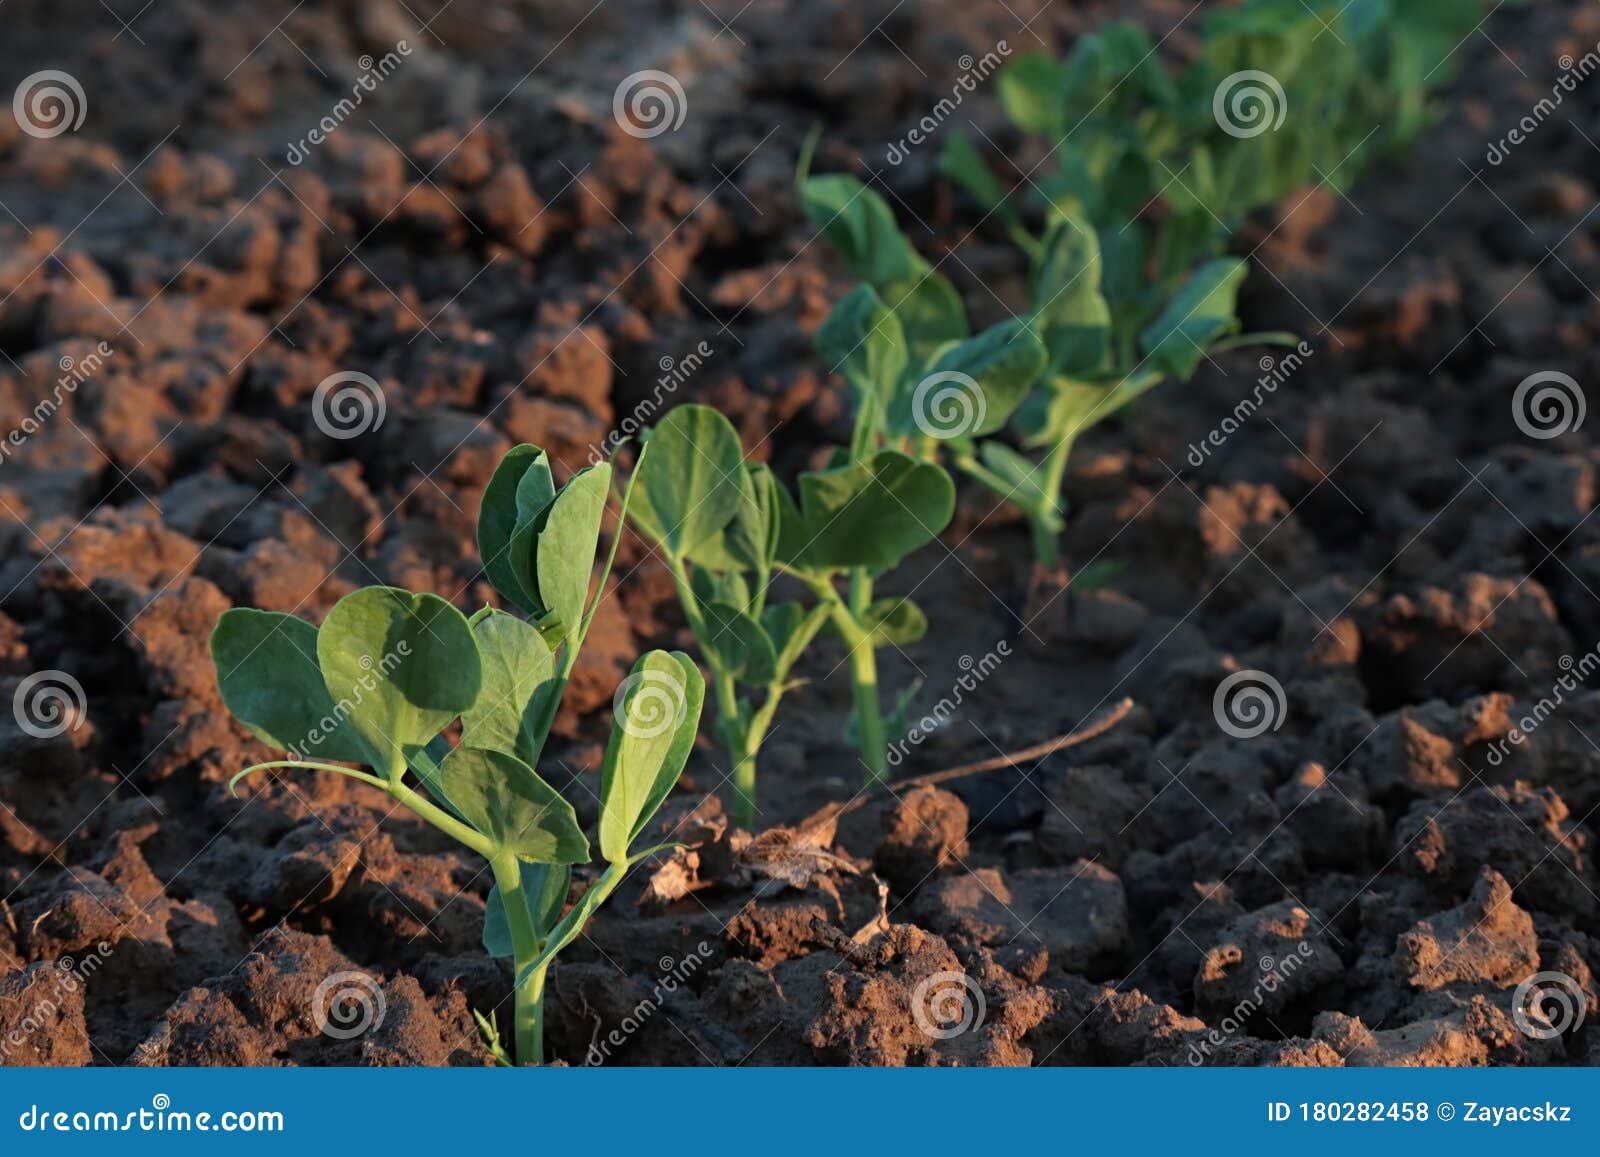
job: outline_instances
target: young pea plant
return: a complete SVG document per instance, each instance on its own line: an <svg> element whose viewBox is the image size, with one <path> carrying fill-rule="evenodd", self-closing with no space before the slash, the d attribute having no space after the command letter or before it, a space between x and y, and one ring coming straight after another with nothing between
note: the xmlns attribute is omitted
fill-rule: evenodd
<svg viewBox="0 0 1600 1157"><path fill-rule="evenodd" d="M1206 14L1199 51L1182 69L1169 65L1147 33L1132 23L1116 23L1078 39L1066 61L1031 53L1012 61L995 80L1000 102L1018 129L1047 139L1051 167L1028 182L1044 203L1074 213L1100 231L1108 260L1123 260L1112 249L1128 249L1135 264L1152 264L1161 280L1181 277L1201 262L1221 255L1246 215L1315 182L1343 192L1374 158L1396 152L1428 124L1427 90L1449 79L1455 47L1479 24L1480 0L1428 3L1415 0L1248 0ZM1000 219L1024 248L1037 244L1022 226L1020 211L965 137L950 136L940 166Z"/></svg>
<svg viewBox="0 0 1600 1157"><path fill-rule="evenodd" d="M501 596L530 614L528 620L486 606L469 618L439 596L388 587L363 587L339 600L319 628L290 614L235 608L222 614L210 643L222 696L230 712L263 742L290 753L290 758L255 765L234 775L229 788L259 770L304 767L333 772L373 786L487 862L493 875L483 938L490 955L512 957L515 973L513 1024L516 1061L543 1063L543 1001L548 969L637 862L659 848L633 848L677 780L695 740L705 687L694 662L679 652L652 651L639 660L615 697L615 719L602 766L598 845L607 867L571 909L565 911L573 864L588 863L591 848L570 804L535 770L615 556L614 541L591 600L591 578L611 472L607 464L584 471L557 490L542 450L520 445L500 464L484 496L477 535L486 571ZM492 1023L479 1017L492 1048L505 1057ZM460 741L453 746L443 732L460 720Z"/></svg>
<svg viewBox="0 0 1600 1157"><path fill-rule="evenodd" d="M1222 256L1244 216L1315 180L1344 189L1369 159L1410 139L1426 124L1425 89L1445 78L1452 47L1475 26L1478 4L1251 0L1208 16L1201 54L1180 73L1170 69L1142 29L1122 23L1081 39L1065 64L1037 54L1016 59L997 79L1001 103L1020 129L1047 137L1055 169L1029 186L1039 190L1045 227L1036 235L1010 192L964 137L949 137L940 168L983 205L1024 252L1031 269L1031 305L1018 319L971 337L958 292L910 245L883 199L849 175L809 176L809 144L797 178L801 207L865 285L843 301L818 336L823 354L856 388L863 430L906 439L924 457L940 442L953 465L1020 508L1030 523L1037 580L1065 581L1058 543L1064 524L1061 491L1076 438L1170 376L1186 381L1212 353L1248 344L1296 344L1292 334L1240 335L1235 305L1247 263ZM1027 455L994 435L1009 422Z"/></svg>
<svg viewBox="0 0 1600 1157"><path fill-rule="evenodd" d="M798 684L791 676L794 666L825 624L846 643L853 690L855 734L870 784L884 778L888 769L888 727L881 704L876 655L883 646L913 642L926 630L926 620L909 598L873 598L873 581L943 531L954 511L954 488L942 468L893 449L870 447L863 438L829 468L800 475L796 500L765 465L745 461L738 435L726 417L711 408L692 404L676 407L651 431L633 476L635 523L660 549L712 680L718 714L716 730L734 762L736 815L745 826L753 821L758 754L784 693ZM797 580L817 598L809 609L794 601L768 603L769 587L779 573Z"/></svg>
<svg viewBox="0 0 1600 1157"><path fill-rule="evenodd" d="M864 283L841 300L815 335L822 357L851 384L856 401L858 445L885 442L932 460L942 449L955 466L1022 510L1030 523L1037 573L1059 570L1059 535L1064 527L1060 496L1070 451L1077 437L1170 375L1187 379L1205 357L1238 328L1233 308L1246 263L1231 258L1208 262L1174 285L1141 283L1138 270L1118 268L1113 286L1103 288L1103 261L1096 233L1069 214L1057 213L1043 237L1033 244L1032 304L1023 315L970 336L955 288L914 250L881 197L849 175L801 176L799 188L803 209ZM1044 451L1036 462L995 437L1010 421L1027 447ZM1261 335L1253 340L1286 341L1284 335Z"/></svg>

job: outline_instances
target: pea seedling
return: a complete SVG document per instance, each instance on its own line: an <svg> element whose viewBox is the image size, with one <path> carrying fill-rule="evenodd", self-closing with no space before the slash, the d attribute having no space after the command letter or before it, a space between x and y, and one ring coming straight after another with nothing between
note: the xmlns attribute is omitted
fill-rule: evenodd
<svg viewBox="0 0 1600 1157"><path fill-rule="evenodd" d="M1288 333L1241 335L1234 311L1247 263L1222 255L1244 216L1315 180L1343 190L1369 159L1408 141L1426 124L1425 89L1447 77L1450 49L1475 26L1477 4L1305 4L1298 0L1256 0L1208 15L1201 54L1185 70L1173 72L1138 26L1120 23L1080 39L1065 64L1041 55L1020 56L996 78L1001 102L1019 129L1048 137L1054 169L1028 185L1039 192L1046 225L1036 236L1012 194L964 137L948 138L940 168L979 201L1024 252L1031 267L1031 304L1017 320L971 337L958 293L910 244L883 199L849 175L809 176L809 147L797 181L802 208L865 285L843 301L818 336L823 355L853 384L899 378L887 426L941 442L953 464L1021 509L1030 523L1037 579L1065 580L1060 568L1061 491L1075 439L1169 377L1185 380L1213 353L1248 344L1295 344ZM1008 423L1033 458L994 436Z"/></svg>
<svg viewBox="0 0 1600 1157"><path fill-rule="evenodd" d="M888 738L879 696L876 651L887 644L912 642L926 630L926 620L910 599L873 599L872 581L943 531L954 511L954 488L942 468L891 449L873 449L864 437L831 468L800 475L797 501L764 464L746 462L737 433L725 416L705 406L677 406L652 430L635 474L635 524L658 545L712 678L718 713L717 732L733 758L736 816L747 827L753 818L758 753L799 658L826 623L847 645L854 696L856 737L871 783L887 775ZM767 603L774 574L791 575L818 599L809 610L797 602ZM740 694L741 687L761 696L758 701Z"/></svg>
<svg viewBox="0 0 1600 1157"><path fill-rule="evenodd" d="M607 464L580 472L558 491L542 450L520 445L500 463L483 497L477 536L486 572L498 592L531 619L484 607L468 619L442 597L389 587L366 587L340 599L319 628L293 615L240 608L222 614L210 644L224 701L233 715L263 742L291 753L291 758L254 765L233 776L230 789L253 772L303 766L342 774L376 788L489 863L495 881L487 902L484 943L491 955L512 957L515 970L513 1026L517 1062L543 1062L543 999L549 963L576 938L634 864L657 848L633 849L680 774L696 736L705 687L694 662L679 652L652 651L640 658L615 698L615 719L602 767L598 844L607 867L565 914L572 865L588 862L591 848L570 804L535 770L615 556L614 540L592 600L589 591L611 471ZM460 742L453 746L443 732L460 719ZM492 1046L503 1053L491 1023L479 1017Z"/></svg>
<svg viewBox="0 0 1600 1157"><path fill-rule="evenodd" d="M1238 327L1233 308L1246 263L1233 258L1207 262L1174 284L1145 285L1137 268L1117 267L1110 286L1103 283L1103 259L1097 234L1068 211L1055 208L1043 239L1026 246L1033 254L1032 305L1024 315L970 336L956 288L917 253L881 197L850 175L807 176L803 163L798 189L803 209L864 283L840 301L816 335L819 352L855 389L858 434L902 443L924 458L944 449L957 467L1021 509L1030 522L1037 568L1049 572L1059 567L1058 537L1064 526L1059 499L1069 454L1076 437L1170 375L1185 378ZM1037 463L993 436L1014 419L1026 447L1046 450ZM1284 335L1259 335L1230 342L1293 340Z"/></svg>

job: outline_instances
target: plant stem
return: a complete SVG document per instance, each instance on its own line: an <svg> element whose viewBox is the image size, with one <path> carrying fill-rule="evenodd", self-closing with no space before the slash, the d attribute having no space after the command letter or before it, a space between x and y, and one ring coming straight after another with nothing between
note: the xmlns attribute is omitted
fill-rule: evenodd
<svg viewBox="0 0 1600 1157"><path fill-rule="evenodd" d="M735 821L738 826L752 831L755 821L755 801L757 760L755 752L748 749L741 753L735 750L732 754L735 760L733 781L735 792Z"/></svg>
<svg viewBox="0 0 1600 1157"><path fill-rule="evenodd" d="M878 684L874 650L870 642L863 637L863 641L851 646L850 657L851 674L862 758L867 765L869 785L880 783L887 778L887 739L879 705Z"/></svg>
<svg viewBox="0 0 1600 1157"><path fill-rule="evenodd" d="M858 630L859 640L851 643L851 670L858 720L858 727L861 751L869 770L868 783L879 783L887 777L887 739L881 713L875 655L876 647L870 635ZM858 568L851 573L849 605L852 617L859 626L872 603L873 581L868 570Z"/></svg>
<svg viewBox="0 0 1600 1157"><path fill-rule="evenodd" d="M1053 570L1059 565L1060 557L1058 524L1062 490L1069 456L1075 439L1069 434L1055 442L1039 466L1045 476L1041 490L1046 504L1041 512L1030 514L1030 526L1035 560L1043 568Z"/></svg>
<svg viewBox="0 0 1600 1157"><path fill-rule="evenodd" d="M506 912L513 946L516 974L520 976L540 953L539 938L523 888L520 869L515 855L501 852L490 859L503 908ZM514 1027L515 1059L519 1065L539 1065L543 1063L543 1027L542 1004L548 963L532 971L517 984L514 996Z"/></svg>
<svg viewBox="0 0 1600 1157"><path fill-rule="evenodd" d="M403 783L388 789L390 795L410 809L422 819L470 849L493 861L496 849L489 839L468 825L421 796Z"/></svg>
<svg viewBox="0 0 1600 1157"><path fill-rule="evenodd" d="M755 753L759 745L759 737L752 742L752 734L739 704L735 678L708 661L713 670L713 681L718 707L720 731L733 762L734 816L736 825L750 830L754 824L756 769Z"/></svg>

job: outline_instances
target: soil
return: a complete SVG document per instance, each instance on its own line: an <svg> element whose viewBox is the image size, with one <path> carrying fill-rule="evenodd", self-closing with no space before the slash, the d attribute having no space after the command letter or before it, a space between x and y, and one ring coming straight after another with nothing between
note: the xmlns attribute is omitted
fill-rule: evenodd
<svg viewBox="0 0 1600 1157"><path fill-rule="evenodd" d="M206 643L218 613L235 604L321 616L345 591L377 581L490 602L471 539L478 496L499 456L519 440L543 444L566 473L661 396L721 405L757 453L792 475L845 435L849 412L808 338L849 279L800 218L789 186L802 138L823 125L817 169L868 171L985 324L1021 306L1024 273L1003 237L935 175L938 139L888 166L883 151L951 91L963 54L1054 49L1135 5L811 0L707 3L377 0L309 5L9 0L0 92L42 67L82 78L89 110L81 130L37 140L0 112L0 414L8 431L54 393L60 410L0 461L0 696L40 670L68 672L85 691L65 730L40 739L0 713L0 1037L10 1064L488 1064L471 1011L504 1010L511 970L480 951L486 869L357 783L312 771L259 779L237 800L229 775L270 755L221 709ZM691 847L639 869L551 976L549 1050L559 1063L730 1065L1589 1064L1600 1062L1600 883L1593 845L1600 791L1600 688L1588 684L1600 638L1600 543L1591 427L1533 439L1513 421L1513 391L1536 371L1600 381L1598 81L1581 84L1498 165L1485 155L1600 38L1593 5L1502 7L1458 49L1464 79L1440 96L1438 125L1342 195L1312 188L1250 223L1237 245L1256 262L1241 305L1248 329L1292 328L1316 351L1211 453L1190 455L1257 385L1259 351L1226 354L1080 443L1068 483L1070 560L1120 564L1108 587L1030 600L1026 530L981 492L964 492L956 525L890 584L934 611L936 630L885 661L887 682L922 678L929 706L1003 643L1003 659L897 770L909 776L1025 747L1095 719L1126 695L1135 708L1108 734L1023 766L878 798L829 825L800 821L860 788L836 651L819 650L764 754L758 833L733 829L716 800L727 766L708 736L657 825ZM643 647L690 644L665 571L630 534L543 769L591 824L612 691ZM610 110L617 79L645 67L669 70L687 92L684 124L649 141L619 131ZM317 383L346 370L382 383L385 420L358 438L329 438L313 419ZM1286 693L1278 729L1243 739L1221 730L1212 699L1225 677L1266 671ZM1558 1036L1518 1028L1517 985L1540 971L1569 977L1587 1021ZM412 53L300 166L283 159L366 66L405 39ZM321 1030L319 986L342 973L363 973L382 996L379 1023L351 1038ZM937 133L976 126L1026 166L1035 160L981 89ZM1133 13L1176 54L1193 45L1188 3L1147 0ZM1517 743L1512 730L1567 676L1577 685ZM62 394L66 366L94 369Z"/></svg>

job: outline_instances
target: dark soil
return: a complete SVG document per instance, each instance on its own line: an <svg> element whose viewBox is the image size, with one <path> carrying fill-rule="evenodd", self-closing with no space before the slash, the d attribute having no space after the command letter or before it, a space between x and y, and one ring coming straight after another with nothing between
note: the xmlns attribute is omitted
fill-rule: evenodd
<svg viewBox="0 0 1600 1157"><path fill-rule="evenodd" d="M486 870L360 784L312 771L256 780L242 800L227 794L228 775L270 755L221 710L206 641L230 604L322 615L343 592L374 581L437 591L467 608L491 600L471 539L479 493L501 453L529 440L575 470L700 342L712 351L671 397L719 404L784 474L805 467L849 425L842 386L822 372L808 337L848 279L800 218L789 187L801 138L824 125L818 168L869 172L985 323L1021 305L1023 272L1003 238L933 173L938 139L888 168L883 150L950 91L964 53L1059 48L1129 5L811 0L698 3L360 0L335 4L10 0L0 10L0 93L44 67L81 79L89 112L80 131L36 140L0 111L0 419L8 432L104 341L111 351L35 435L0 457L0 698L35 671L69 672L86 694L66 731L41 740L0 716L0 1035L8 1064L486 1064L471 1010L504 1010L510 969L479 950ZM1134 711L1110 734L1040 761L874 802L821 829L793 825L859 786L837 653L820 652L764 754L760 835L731 829L715 799L727 767L708 737L660 823L694 846L637 874L552 973L551 1053L571 1064L1578 1064L1599 1062L1600 883L1592 849L1600 796L1600 687L1585 686L1600 640L1600 547L1592 427L1535 440L1513 422L1512 391L1539 370L1600 382L1599 79L1582 84L1498 167L1484 156L1600 38L1593 4L1503 7L1459 48L1463 78L1439 99L1441 123L1342 196L1310 189L1247 228L1246 328L1300 331L1316 351L1211 455L1189 455L1256 385L1259 352L1229 354L1081 443L1069 483L1071 560L1122 563L1111 587L1029 604L1027 535L982 493L965 493L956 527L895 580L934 615L936 630L886 663L894 683L922 676L929 705L1002 642L1011 653L900 771L927 772L1047 740L1132 696ZM591 823L611 693L641 648L689 642L665 571L631 535L543 769ZM609 107L618 80L644 67L670 70L688 93L683 127L647 142L617 131ZM347 441L318 430L311 394L339 370L375 377L388 401L383 425ZM1267 671L1287 694L1280 729L1238 740L1219 728L1212 696L1227 675ZM361 70L404 37L415 51L303 166L282 160ZM1589 1017L1565 1036L1518 1031L1515 987L1541 970L1571 977ZM382 1022L354 1039L318 1031L318 985L344 971L381 985ZM1194 32L1185 2L1146 0L1138 15L1179 54ZM985 90L938 133L975 121L1002 147L1018 146ZM1579 686L1521 744L1508 733L1569 673Z"/></svg>

